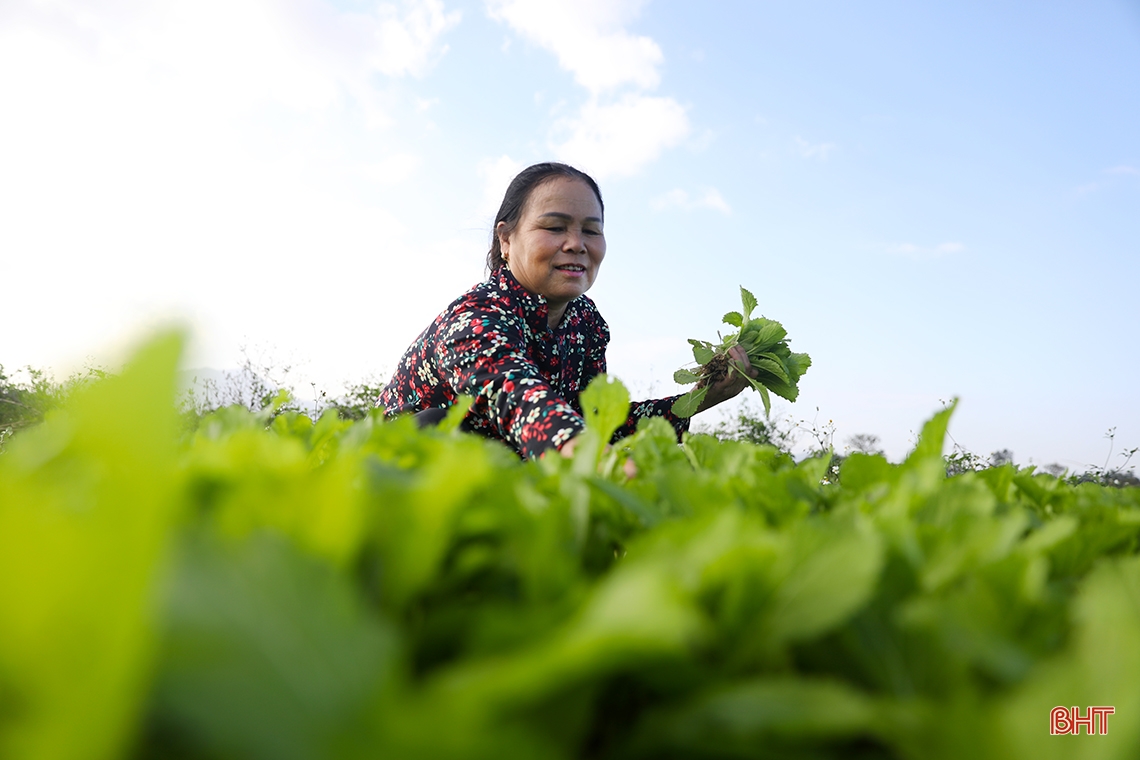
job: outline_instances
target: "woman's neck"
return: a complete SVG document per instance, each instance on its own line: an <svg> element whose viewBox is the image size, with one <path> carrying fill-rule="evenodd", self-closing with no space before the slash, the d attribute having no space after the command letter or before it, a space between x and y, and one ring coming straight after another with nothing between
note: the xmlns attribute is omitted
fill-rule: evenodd
<svg viewBox="0 0 1140 760"><path fill-rule="evenodd" d="M552 329L556 329L561 322L566 310L568 304L564 303L556 306L548 302L548 326Z"/></svg>

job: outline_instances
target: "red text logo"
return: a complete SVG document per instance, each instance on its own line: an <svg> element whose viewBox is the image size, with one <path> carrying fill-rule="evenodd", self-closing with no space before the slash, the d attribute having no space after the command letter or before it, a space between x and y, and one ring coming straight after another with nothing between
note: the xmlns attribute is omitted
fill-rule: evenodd
<svg viewBox="0 0 1140 760"><path fill-rule="evenodd" d="M1069 708L1058 706L1052 709L1050 716L1050 735L1064 735L1068 734L1079 735L1081 727L1085 728L1086 735L1100 734L1105 736L1108 732L1108 716L1115 713L1115 708L1111 706L1095 706L1087 708L1087 715L1082 716L1079 709L1075 706Z"/></svg>

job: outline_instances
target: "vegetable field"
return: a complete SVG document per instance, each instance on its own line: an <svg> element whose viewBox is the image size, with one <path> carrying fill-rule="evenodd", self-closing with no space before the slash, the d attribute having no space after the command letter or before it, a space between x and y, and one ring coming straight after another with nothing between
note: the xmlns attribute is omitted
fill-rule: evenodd
<svg viewBox="0 0 1140 760"><path fill-rule="evenodd" d="M0 457L0 757L36 760L83 758L740 758L1134 758L1140 755L1140 489L1071 484L1009 465L947 478L941 448L952 409L932 417L905 463L855 453L844 460L838 482L825 482L826 459L796 461L772 448L690 435L682 446L660 420L608 450L603 444L624 418L628 397L619 383L598 381L582 396L589 424L573 461L554 456L525 464L501 446L458 432L455 413L438 430L418 431L410 420L267 417L229 407L184 433L173 400L180 340L168 336L145 347L123 373L83 387L44 423L18 433ZM1050 736L1050 711L1057 706L1114 706L1106 735ZM626 456L637 464L635 479L622 474Z"/></svg>

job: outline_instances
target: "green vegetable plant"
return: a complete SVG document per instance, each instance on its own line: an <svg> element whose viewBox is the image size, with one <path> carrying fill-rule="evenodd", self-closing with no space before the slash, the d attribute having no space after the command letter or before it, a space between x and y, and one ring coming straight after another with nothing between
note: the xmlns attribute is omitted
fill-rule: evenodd
<svg viewBox="0 0 1140 760"><path fill-rule="evenodd" d="M574 456L523 461L500 443L461 431L462 403L437 427L421 429L408 417L343 419L334 408L315 418L296 411L231 405L209 412L191 432L182 429L176 397L180 337L168 334L142 349L123 371L75 389L39 422L16 434L0 457L0 757L24 760L365 760L655 760L659 758L788 758L888 760L1133 760L1140 756L1140 488L1071 482L1010 463L948 477L944 454L953 402L924 424L911 454L896 465L877 453L852 451L832 478L830 456L798 460L773 446L676 432L663 418L651 418L618 445L605 445L628 414L629 392L613 378L599 376L580 396L587 428ZM1108 735L1053 736L1046 727L1055 706L1113 706ZM637 465L636 478L624 474L624 456Z"/></svg>
<svg viewBox="0 0 1140 760"><path fill-rule="evenodd" d="M762 398L766 417L770 414L771 404L769 391L789 401L795 401L799 394L798 381L811 365L809 354L792 352L788 346L787 332L779 322L761 317L750 316L757 306L757 300L751 292L741 286L742 312L732 311L724 315L723 322L739 330L721 337L719 344L689 338L697 368L691 369L681 368L674 373L674 381L683 385L693 384L694 388L679 398L671 408L674 413L683 417L689 417L696 413L707 394L709 386L724 379L729 372L745 373L729 359L729 350L736 345L744 346L752 367L758 371L758 377L745 376Z"/></svg>

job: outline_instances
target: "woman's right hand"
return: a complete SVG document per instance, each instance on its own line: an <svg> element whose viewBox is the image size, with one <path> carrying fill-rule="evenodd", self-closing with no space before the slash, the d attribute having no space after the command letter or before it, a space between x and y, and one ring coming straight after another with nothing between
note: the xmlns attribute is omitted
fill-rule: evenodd
<svg viewBox="0 0 1140 760"><path fill-rule="evenodd" d="M564 443L558 453L567 458L573 458L576 449L580 441L580 435L577 435ZM631 479L637 475L637 469L633 459L627 457L623 463L623 471L627 479ZM607 444L606 452L611 448Z"/></svg>
<svg viewBox="0 0 1140 760"><path fill-rule="evenodd" d="M568 440L559 448L559 452L566 458L573 458L576 449L580 441L580 437L576 435Z"/></svg>
<svg viewBox="0 0 1140 760"><path fill-rule="evenodd" d="M751 365L747 352L744 347L738 344L732 347L728 352L729 360L736 371L729 371L722 380L708 386L708 392L697 411L699 413L736 396L751 384L747 377L757 378L760 373Z"/></svg>

